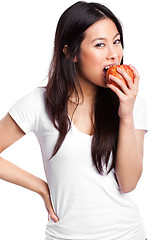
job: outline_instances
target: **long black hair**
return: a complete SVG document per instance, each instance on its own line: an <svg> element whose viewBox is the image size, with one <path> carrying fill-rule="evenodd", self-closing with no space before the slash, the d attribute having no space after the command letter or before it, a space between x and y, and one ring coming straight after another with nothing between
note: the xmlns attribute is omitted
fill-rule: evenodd
<svg viewBox="0 0 160 240"><path fill-rule="evenodd" d="M52 158L58 151L71 127L71 122L68 115L67 107L69 98L72 96L73 92L77 94L77 99L79 99L78 92L82 91L79 84L76 69L76 64L73 60L75 57L80 56L80 50L81 44L85 36L85 31L96 22L102 19L109 18L114 22L120 35L121 43L123 48L123 34L121 24L117 18L108 8L101 4L97 3L87 3L83 1L79 1L67 9L62 15L59 20L56 31L53 57L50 64L49 73L49 79L46 88L46 104L49 116L55 127L59 132L59 136L53 150ZM95 119L91 149L91 153L93 161L97 170L101 174L103 174L103 164L108 165L110 155L112 154L112 161L108 173L114 168L116 159L116 152L118 135L119 123L118 111L119 101L115 93L108 89L99 87L96 96L94 108L94 115ZM65 45L67 45L67 55L70 57L66 57L63 51Z"/></svg>

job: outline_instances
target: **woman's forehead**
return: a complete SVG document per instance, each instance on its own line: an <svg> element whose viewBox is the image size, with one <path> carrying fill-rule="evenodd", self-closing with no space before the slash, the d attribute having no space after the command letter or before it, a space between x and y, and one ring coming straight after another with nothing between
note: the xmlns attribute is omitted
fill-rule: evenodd
<svg viewBox="0 0 160 240"><path fill-rule="evenodd" d="M94 41L94 39L101 38L105 38L106 40L112 38L114 38L118 33L118 32L117 28L115 24L111 19L107 18L103 19L102 19L96 22L88 28L85 32L85 38L87 38L89 40Z"/></svg>

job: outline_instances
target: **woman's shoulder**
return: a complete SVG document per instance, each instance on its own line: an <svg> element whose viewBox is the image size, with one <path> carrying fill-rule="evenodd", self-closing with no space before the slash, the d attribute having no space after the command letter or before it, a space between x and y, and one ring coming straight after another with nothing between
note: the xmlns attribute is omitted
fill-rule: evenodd
<svg viewBox="0 0 160 240"><path fill-rule="evenodd" d="M38 87L36 88L29 93L28 96L32 97L30 98L35 98L35 100L38 99L36 100L40 100L44 101L46 88L44 87Z"/></svg>
<svg viewBox="0 0 160 240"><path fill-rule="evenodd" d="M45 107L45 87L38 87L34 89L25 95L19 100L20 104L24 105L28 106L27 105L38 110L39 109L41 109Z"/></svg>
<svg viewBox="0 0 160 240"><path fill-rule="evenodd" d="M41 120L46 119L48 118L45 105L45 88L43 87L39 87L31 91L25 95L15 103L12 106L9 110L9 113L11 116L15 121L23 130L26 134L27 133L37 128L38 125Z"/></svg>
<svg viewBox="0 0 160 240"><path fill-rule="evenodd" d="M46 88L44 87L38 87L36 88L31 92L28 94L28 99L30 102L30 104L33 104L35 109L38 109L35 111L39 112L40 115L42 115L46 114L46 109L45 96Z"/></svg>

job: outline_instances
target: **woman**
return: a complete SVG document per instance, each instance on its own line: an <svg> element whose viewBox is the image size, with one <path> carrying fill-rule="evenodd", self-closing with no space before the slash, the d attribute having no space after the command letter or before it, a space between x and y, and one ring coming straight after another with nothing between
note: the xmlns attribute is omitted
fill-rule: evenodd
<svg viewBox="0 0 160 240"><path fill-rule="evenodd" d="M142 173L143 157L143 145L146 128L144 103L138 94L139 75L136 69L130 65L134 75L134 84L125 71L118 70L127 82L128 87L117 78L111 75L110 79L116 83L120 88L106 82L104 69L109 66L123 63L123 35L121 25L113 13L103 5L96 3L88 3L80 1L74 4L63 13L58 23L55 38L54 54L50 65L49 80L46 88L38 88L19 101L10 109L8 114L0 121L0 152L29 132L34 132L41 146L47 183L0 157L0 178L32 190L42 197L49 215L49 220L47 224L45 239L65 240L70 239L111 240L115 239L124 240L145 240L145 234L142 222L136 207L126 193L131 192L136 186Z"/></svg>

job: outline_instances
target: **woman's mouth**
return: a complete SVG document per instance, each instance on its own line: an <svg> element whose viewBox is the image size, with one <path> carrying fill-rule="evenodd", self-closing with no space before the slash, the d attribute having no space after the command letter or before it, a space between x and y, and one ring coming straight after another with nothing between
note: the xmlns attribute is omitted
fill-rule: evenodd
<svg viewBox="0 0 160 240"><path fill-rule="evenodd" d="M108 69L109 69L109 67L116 65L118 64L112 64L110 65L105 66L103 70L105 78L106 78L106 74Z"/></svg>

